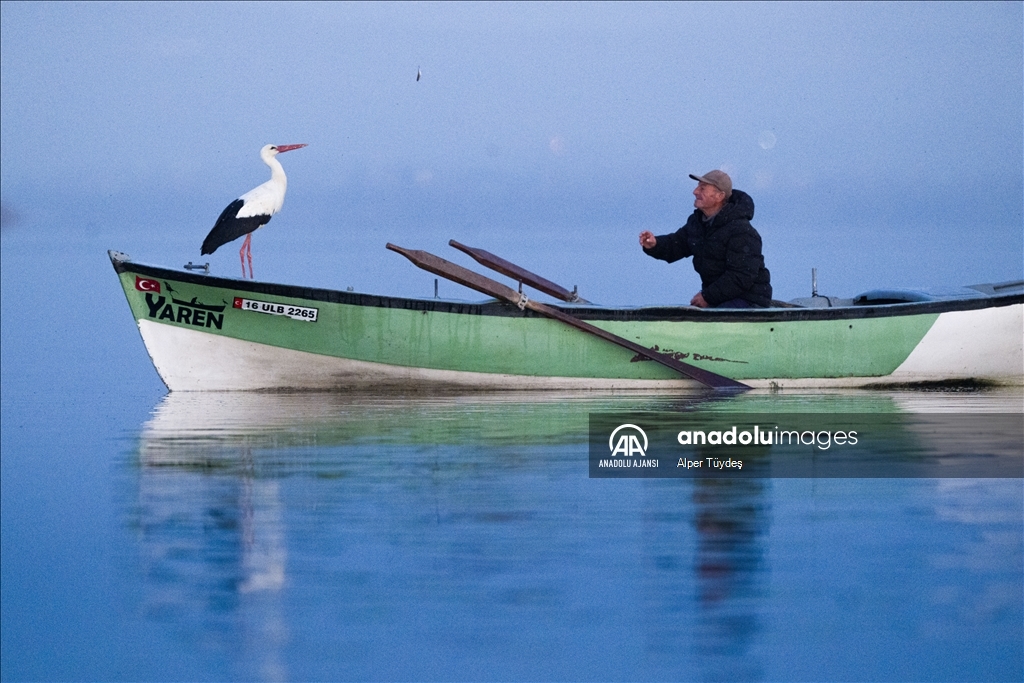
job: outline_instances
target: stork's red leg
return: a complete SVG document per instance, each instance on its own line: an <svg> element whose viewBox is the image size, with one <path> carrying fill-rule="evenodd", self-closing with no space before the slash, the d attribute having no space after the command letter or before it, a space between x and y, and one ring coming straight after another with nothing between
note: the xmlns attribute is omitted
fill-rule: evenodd
<svg viewBox="0 0 1024 683"><path fill-rule="evenodd" d="M254 274L252 264L251 243L251 239L252 233L249 233L246 238L246 251L248 263L249 265L250 279L254 279Z"/></svg>
<svg viewBox="0 0 1024 683"><path fill-rule="evenodd" d="M243 279L246 277L245 258L246 247L249 242L252 233L248 234L243 242L239 253L242 271Z"/></svg>
<svg viewBox="0 0 1024 683"><path fill-rule="evenodd" d="M243 280L246 276L246 271L245 269L246 261L248 259L250 278L254 278L252 266L251 243L251 239L252 233L247 234L239 252L242 268Z"/></svg>

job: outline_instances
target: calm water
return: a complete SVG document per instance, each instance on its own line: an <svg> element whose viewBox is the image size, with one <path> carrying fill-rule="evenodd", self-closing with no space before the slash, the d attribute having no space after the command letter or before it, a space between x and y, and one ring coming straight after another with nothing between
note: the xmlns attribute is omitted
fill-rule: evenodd
<svg viewBox="0 0 1024 683"><path fill-rule="evenodd" d="M596 480L587 478L587 416L595 410L739 410L753 412L1021 412L1024 398L1020 390L959 393L885 392L758 393L707 405L701 395L230 395L166 395L150 365L104 254L92 239L56 248L62 264L58 275L40 261L32 241L4 236L2 274L2 676L4 680L546 680L1010 681L1024 678L1022 568L1024 489L1021 480L935 479Z"/></svg>

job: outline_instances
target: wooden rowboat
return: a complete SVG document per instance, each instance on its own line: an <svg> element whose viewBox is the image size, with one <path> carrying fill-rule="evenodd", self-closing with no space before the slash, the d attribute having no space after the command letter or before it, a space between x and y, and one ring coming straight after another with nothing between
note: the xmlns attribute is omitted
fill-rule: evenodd
<svg viewBox="0 0 1024 683"><path fill-rule="evenodd" d="M110 256L147 349L162 380L173 391L306 390L441 386L481 389L640 389L729 385L772 388L847 387L945 382L1024 385L1024 282L971 286L939 297L920 292L877 291L844 301L821 298L824 305L732 310L702 310L686 306L606 307L583 302L546 305L522 298L515 303L494 299L477 302L393 297L242 280L135 263L127 255L111 251ZM439 273L456 280L447 262L432 256ZM571 327L562 317L585 324ZM395 247L406 255L424 254Z"/></svg>

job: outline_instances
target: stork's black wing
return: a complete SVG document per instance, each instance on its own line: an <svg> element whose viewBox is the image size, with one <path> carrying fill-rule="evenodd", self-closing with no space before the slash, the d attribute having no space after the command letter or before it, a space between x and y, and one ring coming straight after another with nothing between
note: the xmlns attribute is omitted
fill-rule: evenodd
<svg viewBox="0 0 1024 683"><path fill-rule="evenodd" d="M270 220L271 215L261 215L243 218L237 218L238 214L245 202L241 199L237 199L225 208L219 217L215 225L203 242L201 250L202 255L211 254L220 246L252 232Z"/></svg>

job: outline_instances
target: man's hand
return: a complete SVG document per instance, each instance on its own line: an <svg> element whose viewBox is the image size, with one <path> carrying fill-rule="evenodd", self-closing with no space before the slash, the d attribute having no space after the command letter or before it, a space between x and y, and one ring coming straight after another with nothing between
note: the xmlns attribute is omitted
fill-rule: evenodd
<svg viewBox="0 0 1024 683"><path fill-rule="evenodd" d="M702 308L707 308L710 306L703 297L702 292L698 292L691 300L690 304L697 307Z"/></svg>
<svg viewBox="0 0 1024 683"><path fill-rule="evenodd" d="M649 231L642 231L639 236L640 245L645 249L650 249L656 246L656 239L654 235Z"/></svg>

